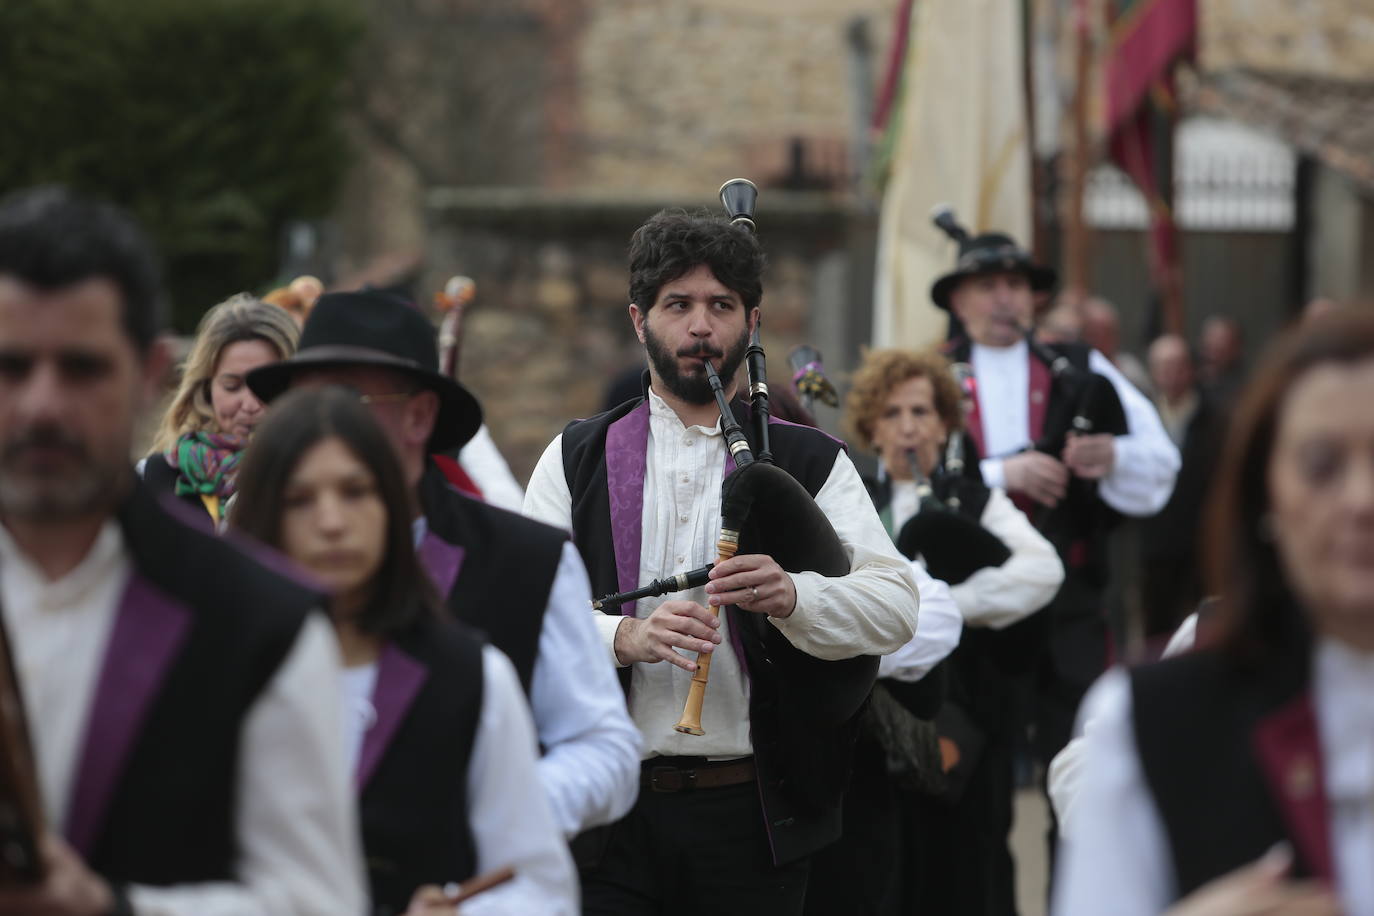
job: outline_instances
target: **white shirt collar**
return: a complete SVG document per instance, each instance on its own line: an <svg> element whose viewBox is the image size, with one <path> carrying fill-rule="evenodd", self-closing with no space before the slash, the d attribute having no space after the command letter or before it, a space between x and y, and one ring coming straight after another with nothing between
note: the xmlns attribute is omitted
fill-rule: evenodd
<svg viewBox="0 0 1374 916"><path fill-rule="evenodd" d="M698 430L702 435L711 436L720 436L721 432L719 418L713 426L695 425L687 428L675 410L650 387L648 391L648 399L651 418L663 420L671 419L680 430Z"/></svg>
<svg viewBox="0 0 1374 916"><path fill-rule="evenodd" d="M48 597L44 605L56 607L72 606L79 603L115 569L125 556L125 544L122 530L116 519L110 518L104 522L91 547L77 566L56 580L49 579L45 572L23 551L4 525L0 525L0 560L16 578L27 583L28 587L42 591Z"/></svg>
<svg viewBox="0 0 1374 916"><path fill-rule="evenodd" d="M1013 364L1025 361L1028 357L1028 345L1024 339L1019 339L1008 347L996 347L984 345L975 342L971 344L971 357L981 363L994 364Z"/></svg>

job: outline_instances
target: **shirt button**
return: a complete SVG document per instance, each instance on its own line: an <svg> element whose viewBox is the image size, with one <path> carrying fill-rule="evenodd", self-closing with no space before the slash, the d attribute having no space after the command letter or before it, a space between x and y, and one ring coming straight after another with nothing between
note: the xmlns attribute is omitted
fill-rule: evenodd
<svg viewBox="0 0 1374 916"><path fill-rule="evenodd" d="M680 555L676 557L677 564L681 565L681 564L685 563L685 556Z"/></svg>
<svg viewBox="0 0 1374 916"><path fill-rule="evenodd" d="M693 447L695 439L689 438L684 441L684 445L687 447Z"/></svg>
<svg viewBox="0 0 1374 916"><path fill-rule="evenodd" d="M679 522L684 524L688 522L688 517L685 513L679 516Z"/></svg>
<svg viewBox="0 0 1374 916"><path fill-rule="evenodd" d="M690 478L688 474L683 474L681 477L681 482L686 483L690 481Z"/></svg>

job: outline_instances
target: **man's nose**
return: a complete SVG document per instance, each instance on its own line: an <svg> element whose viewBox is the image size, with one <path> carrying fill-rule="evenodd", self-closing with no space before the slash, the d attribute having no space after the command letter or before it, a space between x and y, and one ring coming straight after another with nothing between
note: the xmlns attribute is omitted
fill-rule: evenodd
<svg viewBox="0 0 1374 916"><path fill-rule="evenodd" d="M1367 458L1356 462L1347 476L1341 499L1343 505L1365 518L1374 511L1374 462Z"/></svg>
<svg viewBox="0 0 1374 916"><path fill-rule="evenodd" d="M38 362L32 369L25 380L19 393L18 401L19 407L26 419L33 420L58 418L65 412L67 404L67 391L60 373L52 363Z"/></svg>
<svg viewBox="0 0 1374 916"><path fill-rule="evenodd" d="M711 336L713 329L708 317L707 308L695 308L691 313L688 328L690 334L695 337L702 338Z"/></svg>

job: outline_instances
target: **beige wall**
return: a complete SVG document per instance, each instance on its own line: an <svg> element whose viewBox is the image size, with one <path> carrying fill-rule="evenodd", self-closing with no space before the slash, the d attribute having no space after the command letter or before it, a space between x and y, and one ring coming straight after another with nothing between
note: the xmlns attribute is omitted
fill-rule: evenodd
<svg viewBox="0 0 1374 916"><path fill-rule="evenodd" d="M1345 79L1369 79L1374 70L1374 0L1201 0L1201 56L1204 69L1251 68Z"/></svg>
<svg viewBox="0 0 1374 916"><path fill-rule="evenodd" d="M763 177L784 170L787 139L796 135L816 141L829 158L844 156L853 116L846 25L855 16L867 16L873 51L873 79L880 79L897 0L696 0L653 4L639 0L584 0L577 57L577 188L697 193L739 173Z"/></svg>

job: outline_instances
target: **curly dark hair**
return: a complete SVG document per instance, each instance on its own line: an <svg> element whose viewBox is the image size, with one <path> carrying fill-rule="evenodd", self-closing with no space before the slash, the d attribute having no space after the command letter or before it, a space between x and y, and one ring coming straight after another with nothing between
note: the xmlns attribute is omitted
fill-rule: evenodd
<svg viewBox="0 0 1374 916"><path fill-rule="evenodd" d="M766 260L758 241L751 232L705 210L690 212L677 209L660 211L635 231L630 243L630 301L646 312L652 307L663 285L686 274L699 265L707 265L718 282L739 294L748 311L758 306L762 296L762 276Z"/></svg>

